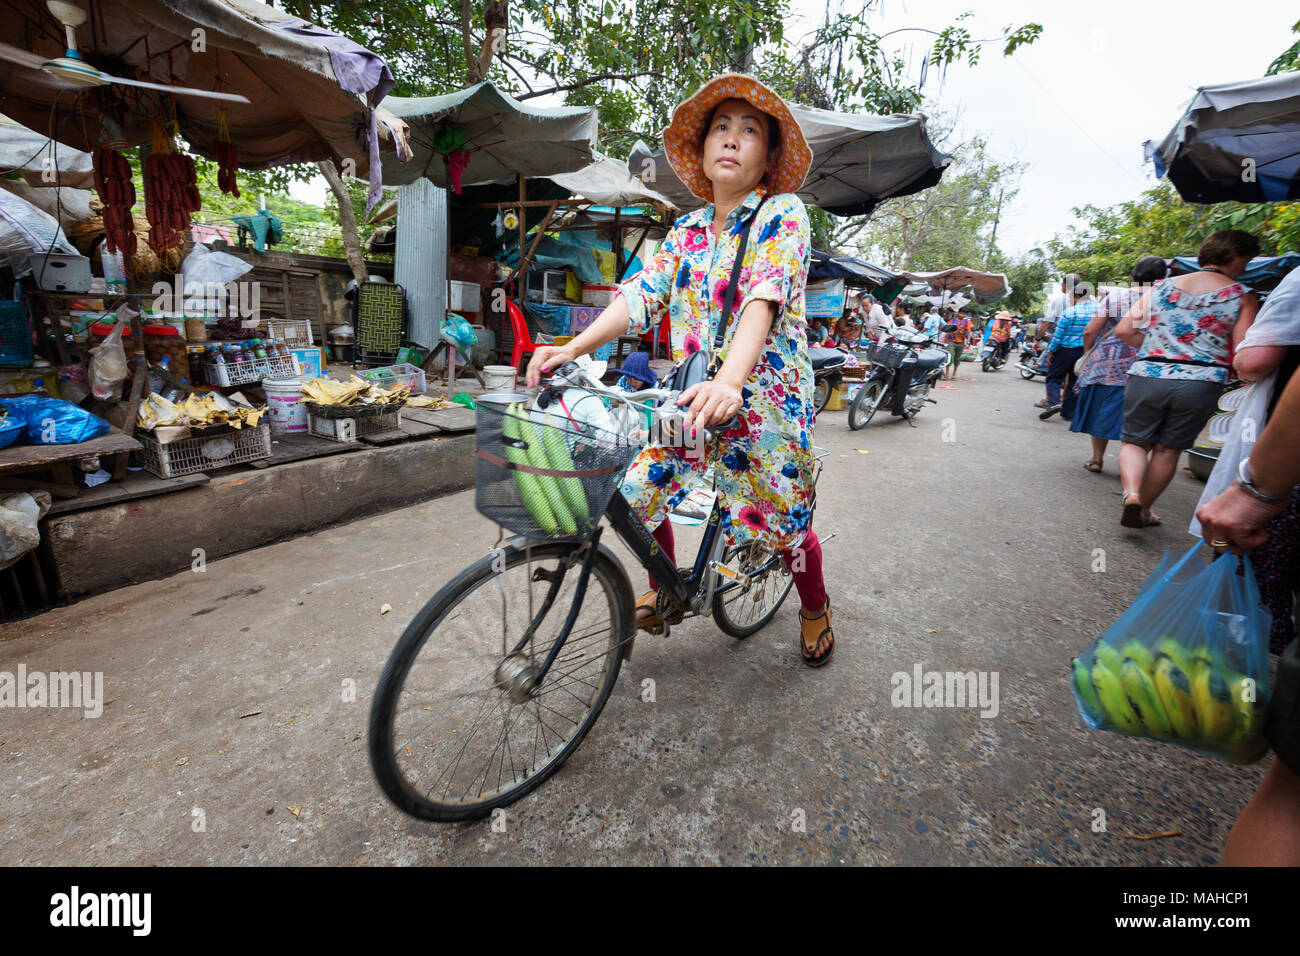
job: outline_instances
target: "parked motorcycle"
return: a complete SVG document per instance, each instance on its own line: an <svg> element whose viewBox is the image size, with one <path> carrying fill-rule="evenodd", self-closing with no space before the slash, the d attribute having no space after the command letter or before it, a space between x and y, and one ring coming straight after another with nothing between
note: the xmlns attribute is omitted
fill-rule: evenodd
<svg viewBox="0 0 1300 956"><path fill-rule="evenodd" d="M898 328L886 339L876 344L871 353L871 368L865 381L852 400L848 412L849 427L854 430L864 428L881 408L887 408L892 416L904 418L910 424L926 402L938 403L928 396L951 359L946 349L933 348L933 340L922 335Z"/></svg>
<svg viewBox="0 0 1300 956"><path fill-rule="evenodd" d="M842 350L833 348L814 348L808 349L814 376L814 401L816 413L820 414L826 406L833 390L840 385L843 379L842 372L848 353Z"/></svg>

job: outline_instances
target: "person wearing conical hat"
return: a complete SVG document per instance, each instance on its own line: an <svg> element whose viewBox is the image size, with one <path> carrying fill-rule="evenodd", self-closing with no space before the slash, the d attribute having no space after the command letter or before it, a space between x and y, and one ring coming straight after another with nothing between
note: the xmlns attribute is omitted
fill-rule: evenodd
<svg viewBox="0 0 1300 956"><path fill-rule="evenodd" d="M813 377L809 359L804 300L811 251L810 220L798 196L813 157L800 127L781 97L754 77L729 73L710 81L678 106L663 136L667 159L682 182L707 205L678 219L645 269L622 285L614 299L590 327L565 346L539 348L528 367L527 382L534 386L545 372L628 333L644 334L669 317L673 360L713 346L742 232L749 229L748 243L723 344L713 357L721 363L714 377L685 391L680 400L694 429L738 419L702 452L655 442L646 446L625 474L622 492L673 561L673 533L667 515L711 468L728 507L722 510L723 530L732 546L759 542L779 552L791 573L801 601L801 654L809 666L825 665L835 652L830 605L823 578L821 545L811 527L813 500ZM637 625L652 628L660 623L655 610L656 583L651 579L651 591L638 600Z"/></svg>

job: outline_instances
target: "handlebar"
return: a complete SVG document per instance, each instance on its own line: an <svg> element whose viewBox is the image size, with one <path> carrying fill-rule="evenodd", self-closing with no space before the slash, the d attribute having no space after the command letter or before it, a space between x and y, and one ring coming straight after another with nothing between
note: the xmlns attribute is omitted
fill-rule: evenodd
<svg viewBox="0 0 1300 956"><path fill-rule="evenodd" d="M556 369L549 384L537 401L544 409L550 402L551 390L556 388L557 382L584 389L593 394L650 412L654 419L663 422L674 422L680 418L683 422L686 408L675 404L675 400L682 392L657 386L629 393L603 384L587 370L575 362L568 362ZM706 427L705 432L712 437L734 426L738 416L733 416L731 420ZM648 405L642 403L654 400L657 404Z"/></svg>

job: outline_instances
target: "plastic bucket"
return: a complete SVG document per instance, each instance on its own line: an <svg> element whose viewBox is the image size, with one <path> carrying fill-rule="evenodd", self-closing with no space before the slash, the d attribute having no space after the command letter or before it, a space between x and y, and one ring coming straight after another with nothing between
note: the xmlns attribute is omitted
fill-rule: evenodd
<svg viewBox="0 0 1300 956"><path fill-rule="evenodd" d="M507 390L513 390L516 386L516 370L514 366L492 365L484 365L483 370L484 384L486 389L490 391Z"/></svg>
<svg viewBox="0 0 1300 956"><path fill-rule="evenodd" d="M272 434L306 434L308 430L308 408L302 401L301 379L297 377L291 378L265 379L262 384L267 397L268 409L268 419Z"/></svg>

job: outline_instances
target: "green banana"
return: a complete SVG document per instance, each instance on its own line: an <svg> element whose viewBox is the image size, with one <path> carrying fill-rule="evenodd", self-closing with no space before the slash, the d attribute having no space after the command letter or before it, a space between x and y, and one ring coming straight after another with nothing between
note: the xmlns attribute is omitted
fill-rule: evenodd
<svg viewBox="0 0 1300 956"><path fill-rule="evenodd" d="M1118 678L1122 667L1123 657L1115 646L1105 643L1098 643L1094 649L1094 660Z"/></svg>
<svg viewBox="0 0 1300 956"><path fill-rule="evenodd" d="M1171 659L1174 665L1184 673L1190 675L1192 659L1186 648L1171 637L1164 637L1155 644L1154 649L1157 656L1163 655Z"/></svg>
<svg viewBox="0 0 1300 956"><path fill-rule="evenodd" d="M1122 667L1120 679L1121 686L1129 702L1143 724L1152 735L1159 739L1169 739L1173 734L1169 718L1160 702L1152 679L1133 659L1128 658Z"/></svg>
<svg viewBox="0 0 1300 956"><path fill-rule="evenodd" d="M1193 670L1190 676L1191 695L1194 703L1202 739L1208 742L1221 742L1233 728L1233 707L1231 703L1227 684L1215 670L1210 661L1202 656L1193 660Z"/></svg>
<svg viewBox="0 0 1300 956"><path fill-rule="evenodd" d="M575 534L577 530L577 523L566 501L559 479L548 475L534 475L545 497L550 510L555 517L559 528L565 534ZM538 469L555 470L548 459L541 433L547 430L538 426L527 410L523 408L521 416L521 428L522 436L527 445L527 463Z"/></svg>
<svg viewBox="0 0 1300 956"><path fill-rule="evenodd" d="M1265 710L1262 704L1257 698L1258 690L1247 683L1248 678L1240 674L1230 676L1226 682L1235 718L1233 729L1226 742L1236 750L1250 751L1261 745L1268 747L1262 738L1265 722Z"/></svg>
<svg viewBox="0 0 1300 956"><path fill-rule="evenodd" d="M1087 711L1089 716L1098 721L1102 718L1103 714L1101 703L1092 684L1091 675L1089 670L1080 659L1076 658L1071 661L1074 686L1077 696L1082 702Z"/></svg>
<svg viewBox="0 0 1300 956"><path fill-rule="evenodd" d="M1145 736L1143 726L1126 698L1117 676L1099 660L1092 667L1092 682L1108 723L1121 732L1137 736Z"/></svg>
<svg viewBox="0 0 1300 956"><path fill-rule="evenodd" d="M1154 674L1155 656L1151 649L1142 644L1137 638L1131 638L1123 649L1123 655L1126 660L1131 660L1144 672L1149 676Z"/></svg>
<svg viewBox="0 0 1300 956"><path fill-rule="evenodd" d="M512 468L522 501L539 527L548 534L555 534L559 526L535 475ZM524 451L511 443L520 439L521 403L512 403L503 418L502 429L506 459L513 464L530 464Z"/></svg>
<svg viewBox="0 0 1300 956"><path fill-rule="evenodd" d="M553 412L547 410L545 426L541 428L544 449L551 468L558 471L574 472L576 468L566 444L565 439L558 429L552 426ZM573 517L580 526L589 525L589 506L581 481L574 477L557 478L558 484Z"/></svg>
<svg viewBox="0 0 1300 956"><path fill-rule="evenodd" d="M1162 654L1157 658L1153 681L1157 694L1174 733L1179 738L1190 740L1197 739L1199 735L1196 711L1191 695L1189 681L1185 673L1177 667L1169 656Z"/></svg>

